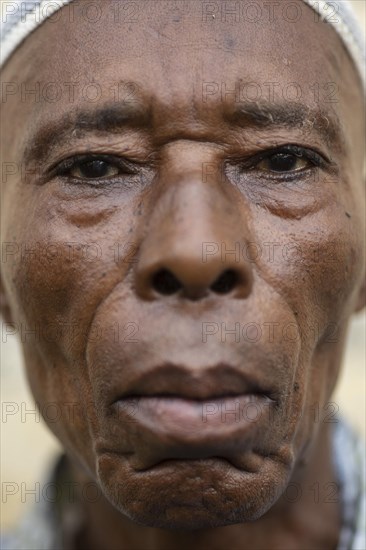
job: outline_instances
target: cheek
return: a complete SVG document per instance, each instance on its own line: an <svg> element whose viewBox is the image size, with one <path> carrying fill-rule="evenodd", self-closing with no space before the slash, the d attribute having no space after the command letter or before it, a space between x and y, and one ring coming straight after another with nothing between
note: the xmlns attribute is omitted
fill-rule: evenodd
<svg viewBox="0 0 366 550"><path fill-rule="evenodd" d="M112 219L114 211L106 201L96 201L93 210L88 200L75 203L61 203L44 189L32 191L28 186L18 200L9 193L11 207L9 214L15 222L7 225L12 228L4 236L7 243L7 261L3 265L2 272L10 298L14 320L24 351L27 375L32 391L49 427L71 453L83 462L87 459L89 470L93 468L93 453L89 427L96 431L97 418L84 357L91 321L98 304L119 279L123 279L131 264L131 247L126 247L129 231L133 224L133 208L125 209L123 218ZM55 407L58 416L51 418L48 413L51 402Z"/></svg>
<svg viewBox="0 0 366 550"><path fill-rule="evenodd" d="M311 292L311 297L318 315L324 322L319 328L329 332L341 323L352 314L362 281L364 252L361 235L362 231L355 216L352 220L346 212L342 204L337 207L330 207L322 218L312 220L316 229L315 244L317 250L315 258L314 268L308 274Z"/></svg>
<svg viewBox="0 0 366 550"><path fill-rule="evenodd" d="M344 205L332 200L329 205L311 215L295 220L272 219L265 214L255 220L255 233L257 242L262 244L261 256L256 266L262 278L285 299L299 322L302 334L305 339L303 343L307 347L306 339L310 338L308 345L333 332L340 321L352 313L355 300L361 284L363 271L363 250L361 221L356 216L348 218Z"/></svg>
<svg viewBox="0 0 366 550"><path fill-rule="evenodd" d="M295 378L299 390L292 395L293 412L290 416L297 426L296 447L301 450L306 440L313 438L322 418L330 417L334 411L328 404L340 368L348 318L352 313L362 281L363 271L363 257L362 220L347 202L333 198L328 205L309 216L289 221L264 215L254 219L256 242L262 244L262 253L256 266L261 278L282 298L294 315L299 327L301 348ZM298 417L295 411L299 406L303 411ZM258 293L263 295L263 291L259 288ZM291 330L287 334L291 339Z"/></svg>
<svg viewBox="0 0 366 550"><path fill-rule="evenodd" d="M31 192L15 214L18 220L22 211L21 221L12 228L10 244L14 253L9 256L5 274L9 292L12 297L16 318L27 328L36 324L42 346L49 357L61 352L68 359L81 358L85 350L90 324L96 308L117 282L124 279L133 265L133 258L136 248L129 236L134 226L136 201L131 201L117 209L110 197L101 196L93 198L82 196L61 200L51 183L49 187Z"/></svg>

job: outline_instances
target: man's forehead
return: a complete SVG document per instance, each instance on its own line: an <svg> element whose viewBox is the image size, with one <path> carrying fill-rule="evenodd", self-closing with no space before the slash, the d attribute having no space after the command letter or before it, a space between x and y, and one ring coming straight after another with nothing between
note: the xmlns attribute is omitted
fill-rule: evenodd
<svg viewBox="0 0 366 550"><path fill-rule="evenodd" d="M308 6L302 5L302 18L294 24L280 17L275 26L264 17L258 22L239 21L221 21L215 26L202 18L202 2L189 2L189 10L185 17L174 18L168 2L143 2L144 9L137 22L128 24L122 18L116 19L107 7L110 2L106 0L102 16L95 22L86 20L81 4L76 3L72 21L69 21L69 12L61 10L56 22L46 21L15 54L5 71L24 83L23 99L31 99L31 94L27 93L27 83L32 90L31 82L36 82L40 89L33 106L34 111L51 112L65 104L90 103L114 97L125 103L136 97L136 90L128 82L137 83L139 98L143 94L147 102L156 95L161 103L200 101L206 103L233 101L237 103L245 101L262 102L278 99L287 102L301 100L309 104L332 99L332 89L324 88L330 83L337 83L340 60L344 52L337 36L329 26L314 22L313 13Z"/></svg>
<svg viewBox="0 0 366 550"><path fill-rule="evenodd" d="M188 79L190 86L194 75L200 80L209 77L229 83L239 78L245 80L252 79L256 82L285 80L296 77L296 82L316 76L329 78L332 64L342 51L339 39L329 25L315 20L313 11L302 2L291 2L301 4L301 18L295 22L280 16L273 22L270 17L263 16L257 20L238 20L229 17L216 21L203 16L202 11L206 2L192 2L184 3L188 8L179 17L175 15L176 3L159 0L152 2L140 1L134 2L139 8L137 19L127 23L124 17L116 17L112 8L116 3L112 0L106 0L100 4L103 13L95 20L86 17L83 2L75 4L71 21L70 14L65 8L60 11L56 21L48 20L28 38L25 46L27 63L25 69L39 80L53 78L57 80L67 79L90 80L101 78L114 81L122 76L118 72L128 70L132 80L137 81L145 75L155 87L162 81L172 89L180 89ZM269 3L262 0L258 5L264 6ZM217 2L221 6L227 3Z"/></svg>

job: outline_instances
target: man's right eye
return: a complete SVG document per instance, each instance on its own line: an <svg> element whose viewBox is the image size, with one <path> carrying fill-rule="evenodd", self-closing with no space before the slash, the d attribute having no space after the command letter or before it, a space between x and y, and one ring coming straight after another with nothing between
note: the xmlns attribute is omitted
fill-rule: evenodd
<svg viewBox="0 0 366 550"><path fill-rule="evenodd" d="M72 177L84 179L99 179L107 177L112 177L118 175L119 171L118 167L103 160L94 160L81 162L70 169L69 174Z"/></svg>
<svg viewBox="0 0 366 550"><path fill-rule="evenodd" d="M84 156L74 157L61 162L55 169L56 175L79 180L108 180L115 177L128 174L131 175L136 173L131 163L124 159L115 157L111 158L106 156L92 157L89 155L88 157Z"/></svg>

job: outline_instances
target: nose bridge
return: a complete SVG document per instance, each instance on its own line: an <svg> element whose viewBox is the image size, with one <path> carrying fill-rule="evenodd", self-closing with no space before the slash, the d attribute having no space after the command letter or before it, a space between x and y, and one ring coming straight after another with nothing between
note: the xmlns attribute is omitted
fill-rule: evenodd
<svg viewBox="0 0 366 550"><path fill-rule="evenodd" d="M187 173L181 178L167 191L165 208L162 204L162 208L169 210L168 221L174 222L172 234L180 235L180 241L185 234L184 242L185 246L194 245L197 238L218 236L222 227L225 223L223 216L226 211L231 210L233 215L233 210L227 202L226 197L219 190L216 186L203 183L201 173L191 171Z"/></svg>
<svg viewBox="0 0 366 550"><path fill-rule="evenodd" d="M184 245L185 250L196 248L196 244L207 238L216 239L220 238L235 239L239 237L237 233L239 220L239 214L237 204L227 193L223 175L221 154L216 145L203 142L195 142L187 140L181 140L169 144L165 149L162 168L163 194L158 211L163 212L162 221L169 224L168 237L172 238L174 234L178 237L176 244L177 248Z"/></svg>
<svg viewBox="0 0 366 550"><path fill-rule="evenodd" d="M168 295L176 294L185 299L198 300L207 296L232 295L238 297L245 297L249 294L252 282L251 270L242 257L236 253L246 231L246 222L241 218L238 205L223 188L220 178L220 163L209 155L199 155L197 153L184 160L184 155L175 158L163 173L162 190L155 205L149 221L148 230L140 248L140 252L135 271L136 289L143 299L162 299ZM211 171L211 179L203 177L203 166L207 161L216 169Z"/></svg>
<svg viewBox="0 0 366 550"><path fill-rule="evenodd" d="M221 163L221 158L217 152L217 148L208 143L193 142L186 140L180 140L170 144L165 148L163 157L160 180L162 190L154 207L149 226L150 242L154 240L152 236L159 234L160 250L168 243L173 246L176 253L180 252L184 255L201 256L201 246L196 246L210 239L215 242L219 239L237 240L239 236L238 231L239 217L236 203L225 193Z"/></svg>

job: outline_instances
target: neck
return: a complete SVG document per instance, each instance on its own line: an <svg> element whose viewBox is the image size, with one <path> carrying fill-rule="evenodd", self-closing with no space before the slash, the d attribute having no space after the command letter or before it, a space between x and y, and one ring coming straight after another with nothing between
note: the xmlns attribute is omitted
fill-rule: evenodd
<svg viewBox="0 0 366 550"><path fill-rule="evenodd" d="M286 491L273 507L262 517L255 522L231 525L217 528L191 531L172 531L142 526L130 520L119 512L103 497L94 502L85 503L84 508L85 519L83 532L77 547L93 550L139 550L143 548L150 550L184 550L188 548L192 550L223 550L229 547L246 549L267 548L281 548L281 550L294 550L308 548L336 549L341 525L340 497L336 477L332 463L331 432L332 424L323 423L306 463L298 466ZM72 466L72 474L79 484L90 483L90 479L85 479L80 471Z"/></svg>

